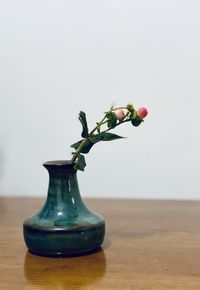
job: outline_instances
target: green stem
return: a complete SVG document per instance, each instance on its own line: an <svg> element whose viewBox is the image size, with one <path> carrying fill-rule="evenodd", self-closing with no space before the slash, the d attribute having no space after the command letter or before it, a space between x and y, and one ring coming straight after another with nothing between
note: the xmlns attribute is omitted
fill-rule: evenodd
<svg viewBox="0 0 200 290"><path fill-rule="evenodd" d="M111 130L124 123L127 122L131 121L131 119L127 119L125 120L124 120L116 124L117 125L113 128L108 128L107 130L103 131L103 133L107 132Z"/></svg>
<svg viewBox="0 0 200 290"><path fill-rule="evenodd" d="M125 107L121 106L123 107L113 108L112 111L115 111L121 109L127 109L127 107Z"/></svg>
<svg viewBox="0 0 200 290"><path fill-rule="evenodd" d="M87 137L83 139L83 140L79 146L73 154L73 156L71 160L71 163L74 163L76 160L82 149L85 145L90 137L92 137L92 136L97 129L99 125L100 126L107 123L106 116L104 116L104 117L98 124L98 125L93 128L90 132ZM125 120L118 122L115 127L122 124L123 123L131 121L130 119L125 119ZM119 107L117 108L112 108L111 111L115 111L121 109L127 109L127 107ZM102 132L103 133L107 132L115 128L108 128L108 129ZM130 113L127 113L126 117L128 117L128 114Z"/></svg>
<svg viewBox="0 0 200 290"><path fill-rule="evenodd" d="M87 137L83 139L83 140L79 146L73 154L73 156L71 160L71 164L72 162L73 164L84 146L87 142L88 140L93 134L97 129L98 126L95 126L95 128L91 130ZM106 116L104 116L104 117L99 123L100 127L101 126L106 118Z"/></svg>

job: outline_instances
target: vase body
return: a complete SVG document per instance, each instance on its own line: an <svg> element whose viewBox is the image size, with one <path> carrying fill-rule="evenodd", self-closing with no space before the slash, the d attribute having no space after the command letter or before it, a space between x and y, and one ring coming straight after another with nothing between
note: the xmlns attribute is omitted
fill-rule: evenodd
<svg viewBox="0 0 200 290"><path fill-rule="evenodd" d="M23 225L24 233L24 239L27 246L30 251L37 254L47 256L69 256L82 254L94 250L100 246L104 240L105 230L105 222L102 216L88 209L83 202L79 191L76 173L72 163L71 165L68 161L51 161L43 164L49 173L49 185L47 198L43 207L39 212L25 220Z"/></svg>

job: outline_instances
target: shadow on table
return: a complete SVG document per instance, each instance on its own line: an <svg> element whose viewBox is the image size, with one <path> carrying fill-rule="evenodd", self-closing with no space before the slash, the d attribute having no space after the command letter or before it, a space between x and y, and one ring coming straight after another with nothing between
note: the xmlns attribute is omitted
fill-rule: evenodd
<svg viewBox="0 0 200 290"><path fill-rule="evenodd" d="M38 286L42 289L84 289L100 280L104 277L106 270L106 257L103 249L99 248L96 252L78 257L58 258L51 258L38 256L28 252L25 257L24 264L24 270L25 276L30 283Z"/></svg>

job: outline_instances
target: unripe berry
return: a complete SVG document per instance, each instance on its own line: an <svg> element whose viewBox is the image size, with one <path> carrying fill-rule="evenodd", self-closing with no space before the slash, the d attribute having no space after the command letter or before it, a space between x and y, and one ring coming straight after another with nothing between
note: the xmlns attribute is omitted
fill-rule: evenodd
<svg viewBox="0 0 200 290"><path fill-rule="evenodd" d="M148 110L144 107L140 108L137 112L137 116L143 119L144 118L148 115Z"/></svg>
<svg viewBox="0 0 200 290"><path fill-rule="evenodd" d="M126 116L125 112L121 109L119 109L115 111L115 114L118 120L121 121L126 117Z"/></svg>
<svg viewBox="0 0 200 290"><path fill-rule="evenodd" d="M134 106L132 104L128 104L127 106L127 110L132 111L134 110Z"/></svg>

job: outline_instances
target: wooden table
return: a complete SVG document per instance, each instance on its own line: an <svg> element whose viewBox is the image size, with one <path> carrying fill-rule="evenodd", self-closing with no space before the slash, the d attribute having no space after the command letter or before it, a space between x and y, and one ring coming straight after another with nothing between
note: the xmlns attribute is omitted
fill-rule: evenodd
<svg viewBox="0 0 200 290"><path fill-rule="evenodd" d="M106 238L101 251L89 255L72 258L49 258L37 256L28 252L23 242L22 227L23 219L42 207L43 200L35 198L0 198L0 221L1 225L0 242L0 289L30 290L35 289L48 290L95 289L138 289L154 290L170 289L191 290L200 289L200 202L188 201L129 200L91 199L86 201L89 207L105 215L107 228Z"/></svg>

